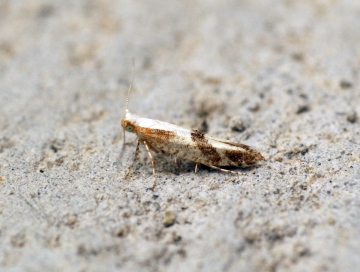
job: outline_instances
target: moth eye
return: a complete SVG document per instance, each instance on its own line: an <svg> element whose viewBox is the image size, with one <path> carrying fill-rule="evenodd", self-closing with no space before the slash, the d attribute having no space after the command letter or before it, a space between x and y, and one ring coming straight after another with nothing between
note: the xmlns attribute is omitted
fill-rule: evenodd
<svg viewBox="0 0 360 272"><path fill-rule="evenodd" d="M133 131L133 127L131 126L127 126L126 129L128 132L132 132Z"/></svg>

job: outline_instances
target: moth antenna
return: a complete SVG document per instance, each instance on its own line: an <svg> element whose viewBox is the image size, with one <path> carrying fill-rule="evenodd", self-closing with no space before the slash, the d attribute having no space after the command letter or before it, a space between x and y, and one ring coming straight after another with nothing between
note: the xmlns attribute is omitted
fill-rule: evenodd
<svg viewBox="0 0 360 272"><path fill-rule="evenodd" d="M135 70L134 65L135 67L135 62L133 57L132 59L132 76L131 83L129 87L126 101L126 111L128 111L128 107L129 99L133 84L134 80Z"/></svg>

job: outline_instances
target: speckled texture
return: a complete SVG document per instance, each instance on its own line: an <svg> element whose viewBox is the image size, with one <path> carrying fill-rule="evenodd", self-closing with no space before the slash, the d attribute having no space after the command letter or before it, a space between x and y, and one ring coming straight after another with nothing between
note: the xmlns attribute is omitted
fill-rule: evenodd
<svg viewBox="0 0 360 272"><path fill-rule="evenodd" d="M354 271L360 267L360 30L360 2L351 0L337 1L144 1L79 1L1 0L0 5L0 269L4 271L149 271ZM125 93L130 82L132 56L136 62L135 85L128 108L139 115L205 131L210 135L250 145L262 152L267 160L257 167L244 171L245 176L232 176L203 167L194 175L194 163L182 160L178 168L171 157L155 156L158 184L153 193L150 189L153 179L149 160L143 147L129 182L123 179L133 159L135 146L128 146L121 157L122 132L120 120L125 108Z"/></svg>

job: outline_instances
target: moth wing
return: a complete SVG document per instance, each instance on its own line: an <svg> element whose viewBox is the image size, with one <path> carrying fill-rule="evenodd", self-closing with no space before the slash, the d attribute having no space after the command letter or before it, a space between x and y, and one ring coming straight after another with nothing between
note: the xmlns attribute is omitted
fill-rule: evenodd
<svg viewBox="0 0 360 272"><path fill-rule="evenodd" d="M236 147L239 147L246 150L251 150L253 149L249 146L244 144L233 142L226 140L216 138L208 136L206 136L206 140L207 139L210 141L212 141L228 145Z"/></svg>

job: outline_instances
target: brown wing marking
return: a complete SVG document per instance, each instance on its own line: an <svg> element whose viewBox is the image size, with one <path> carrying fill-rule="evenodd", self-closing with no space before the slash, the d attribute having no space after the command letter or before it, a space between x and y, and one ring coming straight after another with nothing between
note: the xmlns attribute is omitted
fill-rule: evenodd
<svg viewBox="0 0 360 272"><path fill-rule="evenodd" d="M211 140L237 147L239 147L245 150L246 151L236 150L226 150L225 153L226 157L230 159L232 161L240 165L245 166L249 166L254 164L259 161L264 159L264 158L261 154L261 153L253 149L249 146L244 144L213 138L211 138Z"/></svg>
<svg viewBox="0 0 360 272"><path fill-rule="evenodd" d="M191 138L203 155L208 159L210 164L216 165L221 161L221 157L215 148L210 144L209 143L205 136L205 134L196 130L192 130L194 131L191 131Z"/></svg>
<svg viewBox="0 0 360 272"><path fill-rule="evenodd" d="M161 152L165 154L167 153L162 149L162 145L163 146L172 139L176 137L176 133L170 131L158 129L150 128L139 127L138 130L139 134L138 134L140 139L142 139L146 141L150 149L157 153Z"/></svg>

